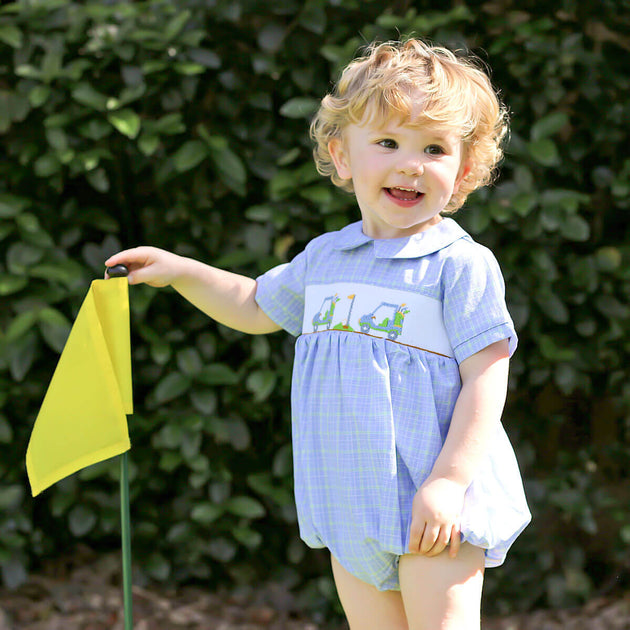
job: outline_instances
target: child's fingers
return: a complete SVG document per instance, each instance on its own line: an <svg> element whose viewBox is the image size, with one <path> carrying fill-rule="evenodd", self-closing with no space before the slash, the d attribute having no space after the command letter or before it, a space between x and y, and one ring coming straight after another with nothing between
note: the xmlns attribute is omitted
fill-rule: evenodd
<svg viewBox="0 0 630 630"><path fill-rule="evenodd" d="M124 250L113 255L105 261L105 265L109 267L119 264L123 264L132 269L145 266L146 265L153 261L159 251L155 248L146 246L141 246L135 248Z"/></svg>
<svg viewBox="0 0 630 630"><path fill-rule="evenodd" d="M119 252L108 258L105 262L106 267L112 267L116 265L124 265L129 269L128 280L129 284L136 284L145 283L155 286L163 286L168 282L163 278L165 265L159 263L166 257L165 252L153 247L142 246Z"/></svg>
<svg viewBox="0 0 630 630"><path fill-rule="evenodd" d="M456 558L460 548L461 542L461 533L459 528L457 525L453 525L451 533L450 540L449 556L452 558Z"/></svg>
<svg viewBox="0 0 630 630"><path fill-rule="evenodd" d="M432 556L436 555L442 552L446 547L450 533L446 531L444 527L437 525L430 527L427 525L424 532L420 546L420 553L425 555Z"/></svg>
<svg viewBox="0 0 630 630"><path fill-rule="evenodd" d="M145 283L151 286L161 287L167 283L162 278L162 273L161 275L154 265L147 265L149 266L139 267L134 269L129 273L128 278L129 284L133 285Z"/></svg>
<svg viewBox="0 0 630 630"><path fill-rule="evenodd" d="M420 549L420 546L424 532L425 523L422 523L421 527L417 525L416 521L412 521L410 529L409 548L410 553L419 553Z"/></svg>

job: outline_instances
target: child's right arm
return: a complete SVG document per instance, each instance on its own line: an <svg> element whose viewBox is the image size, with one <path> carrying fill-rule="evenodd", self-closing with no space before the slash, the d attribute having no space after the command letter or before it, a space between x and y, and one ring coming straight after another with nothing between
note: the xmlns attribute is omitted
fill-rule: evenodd
<svg viewBox="0 0 630 630"><path fill-rule="evenodd" d="M123 264L129 268L128 280L130 284L145 283L155 287L171 286L191 303L216 321L229 327L250 334L263 334L280 330L279 326L265 314L255 301L257 284L254 279L222 270L189 258L184 257L153 247L138 247L117 253L104 262L108 266Z"/></svg>

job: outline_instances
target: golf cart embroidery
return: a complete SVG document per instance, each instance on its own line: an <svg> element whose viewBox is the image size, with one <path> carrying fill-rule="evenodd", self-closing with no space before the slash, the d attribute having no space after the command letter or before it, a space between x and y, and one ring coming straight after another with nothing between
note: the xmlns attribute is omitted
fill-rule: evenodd
<svg viewBox="0 0 630 630"><path fill-rule="evenodd" d="M345 282L306 285L302 334L329 334L335 331L366 335L452 358L453 352L444 323L441 301L416 291L374 285Z"/></svg>
<svg viewBox="0 0 630 630"><path fill-rule="evenodd" d="M395 340L402 332L403 325L405 316L409 311L405 304L397 305L385 302L381 302L372 312L364 315L359 320L359 325L362 333L367 333L372 330L385 332L389 340ZM381 317L385 317L380 323L376 323Z"/></svg>
<svg viewBox="0 0 630 630"><path fill-rule="evenodd" d="M405 315L410 312L405 303L397 304L382 302L368 313L361 316L358 320L358 328L364 333L375 331L385 333L388 339L393 340L397 339L402 333ZM325 327L326 330L339 330L355 332L351 324L352 311L357 295L353 294L346 296L349 303L345 316L333 326L333 321L337 304L340 300L338 293L324 298L319 309L312 318L313 332L320 332L320 327Z"/></svg>

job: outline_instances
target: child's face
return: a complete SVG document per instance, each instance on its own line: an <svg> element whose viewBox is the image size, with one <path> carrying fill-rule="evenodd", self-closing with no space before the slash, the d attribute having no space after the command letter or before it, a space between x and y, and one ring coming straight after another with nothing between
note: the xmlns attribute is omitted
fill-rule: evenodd
<svg viewBox="0 0 630 630"><path fill-rule="evenodd" d="M428 127L424 125L411 126L400 119L393 118L386 121L368 120L359 124L349 124L344 130L342 138L330 142L329 149L340 179L351 179L362 216L364 233L370 237L382 239L403 237L424 231L441 220L439 213L443 210L469 170L463 160L463 142L454 131Z"/></svg>

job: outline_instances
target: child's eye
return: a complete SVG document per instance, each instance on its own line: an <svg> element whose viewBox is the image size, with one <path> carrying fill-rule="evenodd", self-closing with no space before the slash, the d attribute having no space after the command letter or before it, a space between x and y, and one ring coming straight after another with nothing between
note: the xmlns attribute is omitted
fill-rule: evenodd
<svg viewBox="0 0 630 630"><path fill-rule="evenodd" d="M389 149L396 149L398 146L397 142L392 139L387 138L381 140L376 143L383 147Z"/></svg>
<svg viewBox="0 0 630 630"><path fill-rule="evenodd" d="M425 152L431 155L443 155L445 152L444 148L439 145L434 144L430 145L429 145L425 148Z"/></svg>

